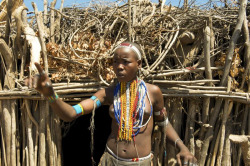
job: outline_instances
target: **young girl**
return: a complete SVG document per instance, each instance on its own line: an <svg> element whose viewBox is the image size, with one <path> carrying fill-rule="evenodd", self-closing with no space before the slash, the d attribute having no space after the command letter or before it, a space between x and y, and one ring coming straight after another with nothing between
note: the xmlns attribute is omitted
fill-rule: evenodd
<svg viewBox="0 0 250 166"><path fill-rule="evenodd" d="M113 64L113 68L117 78L118 82L111 85L107 88L98 91L89 99L81 101L78 105L72 106L62 101L57 95L53 89L50 79L44 72L39 64L35 64L40 74L39 77L32 78L27 81L27 85L34 88L44 95L49 101L52 108L63 121L72 121L79 116L91 113L94 108L97 108L104 104L110 106L109 114L112 119L111 133L107 141L106 148L99 165L103 166L118 165L133 165L150 166L152 157L151 150L151 138L154 122L156 122L161 126L166 126L166 138L178 147L179 151L177 155L177 160L179 165L197 165L197 159L190 153L188 149L183 143L168 120L166 111L164 107L164 101L160 88L154 85L146 83L136 76L142 65L142 58L140 46L131 42L123 42L114 50Z"/></svg>

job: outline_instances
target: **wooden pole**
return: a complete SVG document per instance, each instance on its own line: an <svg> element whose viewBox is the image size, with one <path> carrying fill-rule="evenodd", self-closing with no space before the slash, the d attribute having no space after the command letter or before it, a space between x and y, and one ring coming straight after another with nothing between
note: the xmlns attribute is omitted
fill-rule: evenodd
<svg viewBox="0 0 250 166"><path fill-rule="evenodd" d="M234 52L234 49L237 41L240 36L240 33L242 28L243 22L245 17L246 9L247 0L241 0L240 3L239 13L238 16L237 23L232 36L230 40L228 51L228 53L226 57L225 67L224 68L224 72L220 83L223 87L227 83L227 79L229 74L230 69L233 56Z"/></svg>
<svg viewBox="0 0 250 166"><path fill-rule="evenodd" d="M244 162L245 165L249 165L250 161L250 137L249 135L245 136L247 135L235 135L231 134L229 137L230 140L235 143L239 143L241 146L243 154L243 158Z"/></svg>
<svg viewBox="0 0 250 166"><path fill-rule="evenodd" d="M197 99L192 98L189 100L188 115L186 124L185 137L185 143L189 149L192 154L195 154L194 136L194 134L195 122L194 122L197 109L197 103L198 105Z"/></svg>
<svg viewBox="0 0 250 166"><path fill-rule="evenodd" d="M13 1L12 3L13 0L6 0L7 5L6 3L7 9L7 19L6 23L5 36L5 41L8 45L10 41L10 34L11 30L10 26L11 22L11 16L12 14L11 9L12 5Z"/></svg>
<svg viewBox="0 0 250 166"><path fill-rule="evenodd" d="M54 43L55 41L55 25L56 27L55 22L55 14L54 10L50 10L50 41ZM51 8L54 9L56 4L57 0L53 0L51 3Z"/></svg>
<svg viewBox="0 0 250 166"><path fill-rule="evenodd" d="M188 7L188 0L184 0L184 9L185 11Z"/></svg>
<svg viewBox="0 0 250 166"><path fill-rule="evenodd" d="M48 1L46 0L44 0L44 10L43 21L44 25L47 25L48 21L47 17L48 11Z"/></svg>
<svg viewBox="0 0 250 166"><path fill-rule="evenodd" d="M59 14L55 21L55 34L56 32L55 37L55 41L57 44L60 40L60 36L61 36L60 32L61 26L61 20L62 16L63 15ZM59 11L61 13L63 13L63 10L64 0L61 0L61 3ZM53 10L52 7L51 9Z"/></svg>
<svg viewBox="0 0 250 166"><path fill-rule="evenodd" d="M232 120L228 120L227 125L228 123L227 128L225 139L225 144L223 153L222 158L222 166L226 166L231 165L231 154L232 156L231 147L231 143L229 137L229 136L232 131Z"/></svg>
<svg viewBox="0 0 250 166"><path fill-rule="evenodd" d="M205 28L204 37L204 53L205 67L205 71L206 79L210 80L214 79L212 77L212 73L210 61L210 52L211 40L210 42L211 36L210 29L208 26ZM205 97L203 101L202 116L202 121L205 125L208 122L209 118L210 99L208 96L206 99ZM204 126L202 126L200 134L200 139L203 139L205 130ZM211 82L207 82L206 85L211 86L214 84Z"/></svg>
<svg viewBox="0 0 250 166"><path fill-rule="evenodd" d="M32 129L32 125L31 120L28 115L31 111L30 110L30 102L27 100L25 100L26 114L26 124L27 132L26 130L27 134L27 140L29 159L29 164L30 166L35 165L35 160L34 162L35 157L34 150L34 141L32 136L33 134Z"/></svg>
<svg viewBox="0 0 250 166"><path fill-rule="evenodd" d="M132 0L128 0L128 35L129 41L132 41L132 25L131 10L132 7L131 2Z"/></svg>
<svg viewBox="0 0 250 166"><path fill-rule="evenodd" d="M223 156L222 156L224 148L225 140L226 128L227 130L226 126L226 122L227 124L228 117L230 114L233 106L233 102L232 102L228 100L225 101L225 102L223 114L221 129L220 142L220 143L217 156L217 164L215 165L219 166L221 165L222 159Z"/></svg>
<svg viewBox="0 0 250 166"><path fill-rule="evenodd" d="M46 120L46 137L48 148L49 161L48 161L50 166L56 165L54 159L54 154L53 147L52 138L51 127L50 122L51 124L51 118L52 118L50 114L49 108L49 104L47 100L45 103L45 107L43 108L45 108L44 112L45 110Z"/></svg>
<svg viewBox="0 0 250 166"><path fill-rule="evenodd" d="M39 110L40 114L39 125L40 126L39 131L39 150L38 154L39 160L38 159L39 166L46 166L46 125L45 127L46 116L45 112L46 109L45 104L46 106L46 101L40 101L39 104Z"/></svg>
<svg viewBox="0 0 250 166"><path fill-rule="evenodd" d="M210 34L210 29L208 26L205 28L204 39L204 53L205 67L205 71L206 79L210 79L211 80L213 79L212 76L211 64L210 59L210 44L211 46L210 40L211 32ZM209 86L213 86L212 85L211 81L210 83L208 83Z"/></svg>
<svg viewBox="0 0 250 166"><path fill-rule="evenodd" d="M250 46L249 35L248 22L246 14L245 15L243 25L243 35L245 39L245 43L244 45L245 47L244 58L246 62L245 64L246 64L245 68L245 72L244 72L241 84L240 89L243 89L247 76L249 76L250 72Z"/></svg>
<svg viewBox="0 0 250 166"><path fill-rule="evenodd" d="M34 9L36 18L37 20L38 29L39 33L39 39L41 44L43 56L45 71L47 74L48 72L48 67L47 52L45 42L44 31L42 22L43 23L42 19L41 21L41 16L38 12L37 5L33 2L32 1L32 5Z"/></svg>

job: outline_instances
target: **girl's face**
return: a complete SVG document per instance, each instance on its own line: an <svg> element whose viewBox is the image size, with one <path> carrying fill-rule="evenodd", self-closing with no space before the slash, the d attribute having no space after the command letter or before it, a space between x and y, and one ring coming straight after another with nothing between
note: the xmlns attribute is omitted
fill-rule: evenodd
<svg viewBox="0 0 250 166"><path fill-rule="evenodd" d="M113 65L114 71L116 75L118 80L121 82L127 82L131 81L136 78L137 74L137 72L141 64L141 60L138 60L136 54L129 48L119 48L115 51L113 59Z"/></svg>

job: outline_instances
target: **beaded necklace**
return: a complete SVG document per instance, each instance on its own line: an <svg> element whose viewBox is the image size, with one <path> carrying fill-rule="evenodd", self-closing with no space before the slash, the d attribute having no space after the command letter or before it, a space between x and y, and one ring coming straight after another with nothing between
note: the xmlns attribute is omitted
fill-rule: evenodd
<svg viewBox="0 0 250 166"><path fill-rule="evenodd" d="M114 112L116 120L119 126L118 135L118 140L122 140L131 141L133 137L137 135L142 127L146 126L150 119L153 111L152 106L147 90L146 85L144 81L139 79L137 79L130 82L120 82L116 85L114 95ZM151 109L150 117L149 118L145 124L143 124L144 110L145 112L146 102L146 95L148 98L150 103Z"/></svg>

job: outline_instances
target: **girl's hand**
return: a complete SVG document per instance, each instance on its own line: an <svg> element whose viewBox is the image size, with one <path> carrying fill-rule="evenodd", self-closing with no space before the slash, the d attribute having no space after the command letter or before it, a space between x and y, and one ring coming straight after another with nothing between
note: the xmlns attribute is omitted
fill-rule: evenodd
<svg viewBox="0 0 250 166"><path fill-rule="evenodd" d="M197 161L197 160L194 156L187 148L182 148L184 149L181 149L179 153L176 155L178 164L180 165L178 166L198 166Z"/></svg>
<svg viewBox="0 0 250 166"><path fill-rule="evenodd" d="M35 63L35 65L39 73L33 77L26 79L25 82L26 86L30 87L28 88L33 88L35 89L45 96L45 97L50 96L54 94L54 90L53 89L52 84L49 77L48 76L44 71L41 66L37 63Z"/></svg>

